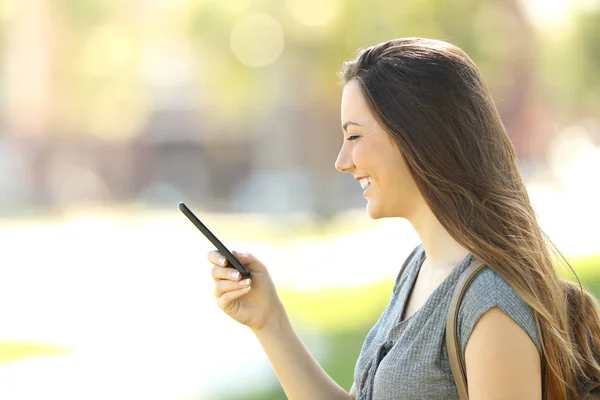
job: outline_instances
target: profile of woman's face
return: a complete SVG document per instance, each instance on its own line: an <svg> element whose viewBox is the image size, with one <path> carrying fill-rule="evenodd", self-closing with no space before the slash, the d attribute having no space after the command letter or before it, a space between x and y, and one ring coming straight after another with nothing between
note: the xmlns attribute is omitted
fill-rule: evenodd
<svg viewBox="0 0 600 400"><path fill-rule="evenodd" d="M362 96L359 84L356 80L352 80L344 86L341 104L341 118L344 140L335 164L337 170L351 174L357 179L364 190L363 194L367 201L367 212L371 218L398 217L410 218L422 200L421 196L398 148L392 138L375 120Z"/></svg>

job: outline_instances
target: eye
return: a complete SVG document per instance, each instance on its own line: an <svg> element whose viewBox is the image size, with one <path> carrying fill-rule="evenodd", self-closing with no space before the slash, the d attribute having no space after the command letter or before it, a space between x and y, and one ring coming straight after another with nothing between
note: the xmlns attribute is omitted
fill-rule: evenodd
<svg viewBox="0 0 600 400"><path fill-rule="evenodd" d="M351 141L355 140L361 136L357 135L352 135L350 136L345 140L347 140Z"/></svg>

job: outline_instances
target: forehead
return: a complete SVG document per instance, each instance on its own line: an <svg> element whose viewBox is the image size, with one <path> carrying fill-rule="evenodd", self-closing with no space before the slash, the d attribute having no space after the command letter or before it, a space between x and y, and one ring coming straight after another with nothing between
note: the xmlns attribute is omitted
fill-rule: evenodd
<svg viewBox="0 0 600 400"><path fill-rule="evenodd" d="M349 120L357 122L362 125L373 119L365 102L362 96L359 84L356 80L352 80L344 86L341 103L341 114L342 124Z"/></svg>

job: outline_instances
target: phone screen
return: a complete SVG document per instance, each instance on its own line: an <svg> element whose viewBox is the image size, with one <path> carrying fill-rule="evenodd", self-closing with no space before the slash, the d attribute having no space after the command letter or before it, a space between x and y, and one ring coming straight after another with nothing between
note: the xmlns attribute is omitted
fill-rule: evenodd
<svg viewBox="0 0 600 400"><path fill-rule="evenodd" d="M219 240L196 216L182 201L178 205L179 210L192 222L217 249L221 255L222 255L228 260L229 264L237 270L245 278L251 278L251 273Z"/></svg>

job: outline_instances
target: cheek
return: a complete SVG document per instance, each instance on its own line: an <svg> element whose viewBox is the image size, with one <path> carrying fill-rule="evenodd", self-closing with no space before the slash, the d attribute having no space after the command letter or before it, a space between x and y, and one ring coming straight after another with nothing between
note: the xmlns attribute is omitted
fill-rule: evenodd
<svg viewBox="0 0 600 400"><path fill-rule="evenodd" d="M403 197L412 195L414 184L412 177L407 167L402 158L401 154L397 151L387 151L377 159L379 166L379 180L382 187L386 192L388 191L396 197L399 193Z"/></svg>
<svg viewBox="0 0 600 400"><path fill-rule="evenodd" d="M359 170L371 175L377 173L373 169L373 153L369 147L364 143L359 144L361 145L355 146L352 150L352 157L354 164Z"/></svg>

